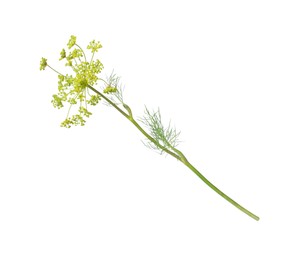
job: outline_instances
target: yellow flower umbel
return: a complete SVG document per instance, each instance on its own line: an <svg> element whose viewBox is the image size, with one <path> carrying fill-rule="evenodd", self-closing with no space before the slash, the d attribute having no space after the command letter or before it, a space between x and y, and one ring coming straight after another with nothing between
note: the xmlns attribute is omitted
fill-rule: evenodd
<svg viewBox="0 0 296 260"><path fill-rule="evenodd" d="M47 66L58 74L58 93L53 95L52 103L54 107L59 109L63 107L65 102L71 104L65 120L61 124L61 126L69 128L73 125L79 125L83 126L85 123L85 118L90 116L92 114L88 109L88 105L94 106L98 104L101 98L97 93L89 94L89 88L97 84L98 80L102 80L105 85L104 93L114 93L117 91L117 87L109 84L111 82L106 82L98 77L103 68L103 64L98 59L94 60L94 55L102 46L99 41L91 41L87 47L91 51L92 55L90 61L88 61L85 53L81 47L76 42L76 36L71 35L67 45L68 51L64 49L60 52L60 60L66 60L65 66L70 67L74 74L63 74L57 71L47 64L47 59L42 58L40 62L40 70L44 70ZM77 113L71 116L69 116L71 108L76 105L78 106Z"/></svg>

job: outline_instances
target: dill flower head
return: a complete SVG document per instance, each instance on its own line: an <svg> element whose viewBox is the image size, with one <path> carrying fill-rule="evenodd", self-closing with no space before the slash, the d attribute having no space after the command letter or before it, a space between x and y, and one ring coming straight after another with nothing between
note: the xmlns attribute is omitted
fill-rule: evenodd
<svg viewBox="0 0 296 260"><path fill-rule="evenodd" d="M86 54L82 48L76 43L77 38L72 34L67 44L68 50L67 52L64 47L60 53L60 61L66 61L65 66L72 68L72 74L63 74L57 71L48 65L46 58L41 58L40 65L40 70L45 70L46 66L58 73L58 92L52 96L52 103L55 108L63 108L65 103L69 104L69 109L65 120L61 124L62 127L70 128L73 125L79 125L83 126L85 123L87 118L92 114L89 110L89 106L94 106L98 104L101 98L97 93L90 93L89 86L93 86L97 84L99 80L102 80L99 75L103 69L103 65L99 59L94 59L94 55L102 46L100 42L93 40L88 44L87 48L91 53L91 58L87 59ZM117 92L117 88L113 83L115 82L107 82L103 81L105 85L104 94L113 94ZM76 106L77 113L71 116L70 115L70 111Z"/></svg>

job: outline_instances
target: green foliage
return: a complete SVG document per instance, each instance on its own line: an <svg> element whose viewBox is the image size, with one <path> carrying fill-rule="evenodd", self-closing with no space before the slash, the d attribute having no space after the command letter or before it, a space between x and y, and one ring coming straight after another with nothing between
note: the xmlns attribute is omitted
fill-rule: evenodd
<svg viewBox="0 0 296 260"><path fill-rule="evenodd" d="M103 69L103 65L99 59L93 60L94 55L102 46L99 42L91 41L87 47L92 53L91 61L88 61L82 48L76 44L76 36L71 35L67 45L71 50L68 54L65 49L62 49L59 60L66 60L65 66L71 67L73 74L63 74L55 70L49 66L46 58L41 58L40 65L40 70L43 70L48 67L58 73L58 92L52 96L52 103L54 107L59 109L64 107L64 103L70 103L70 108L66 118L61 124L61 126L69 128L73 125L85 125L85 119L91 115L87 108L87 104L94 106L98 104L101 98L98 94L93 95L89 94L88 86L93 86L97 84L98 80L102 80L99 75ZM69 116L70 109L78 104L77 113L72 116ZM117 89L111 85L106 87L108 93L114 93Z"/></svg>
<svg viewBox="0 0 296 260"><path fill-rule="evenodd" d="M181 132L177 132L176 129L169 124L168 127L164 127L161 117L160 111L158 110L155 112L150 112L146 106L145 111L145 115L140 119L143 124L148 128L150 136L156 141L156 145L154 142L147 141L149 142L145 145L148 147L157 150L159 150L161 154L164 151L162 147L171 151L176 151L175 149L179 142L178 138Z"/></svg>
<svg viewBox="0 0 296 260"><path fill-rule="evenodd" d="M111 75L107 77L104 81L105 85L105 87L103 91L104 94L109 94L108 98L113 102L116 104L120 104L124 106L123 97L123 93L122 86L120 81L120 77L115 74L113 70L111 74ZM107 101L106 105L110 105Z"/></svg>

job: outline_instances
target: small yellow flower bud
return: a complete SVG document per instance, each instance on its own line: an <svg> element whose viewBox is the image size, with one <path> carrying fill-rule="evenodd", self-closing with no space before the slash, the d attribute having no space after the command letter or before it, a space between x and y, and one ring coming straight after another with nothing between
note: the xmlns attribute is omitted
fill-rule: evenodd
<svg viewBox="0 0 296 260"><path fill-rule="evenodd" d="M45 69L47 65L47 59L43 58L41 58L40 65L40 70L45 70Z"/></svg>
<svg viewBox="0 0 296 260"><path fill-rule="evenodd" d="M76 36L71 35L71 36L67 45L70 50L76 43Z"/></svg>
<svg viewBox="0 0 296 260"><path fill-rule="evenodd" d="M60 59L58 60L61 60L65 58L66 58L66 53L65 49L61 49L63 50L60 52Z"/></svg>

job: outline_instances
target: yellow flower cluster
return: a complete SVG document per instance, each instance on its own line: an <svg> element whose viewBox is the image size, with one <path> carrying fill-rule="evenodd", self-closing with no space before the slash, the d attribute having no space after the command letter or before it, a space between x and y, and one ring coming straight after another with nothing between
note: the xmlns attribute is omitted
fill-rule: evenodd
<svg viewBox="0 0 296 260"><path fill-rule="evenodd" d="M67 45L68 51L62 49L59 60L66 60L65 66L70 67L74 73L73 75L63 74L57 71L48 65L46 58L42 58L40 62L40 70L44 70L47 66L58 73L58 93L53 95L52 103L54 107L58 108L58 109L63 107L65 102L70 103L70 108L67 117L61 124L61 126L69 128L73 125L85 125L85 117L88 117L92 114L88 110L87 104L94 106L98 104L101 97L97 94L90 95L88 87L96 85L99 79L99 75L103 69L103 65L98 59L94 60L94 53L99 51L98 50L103 47L99 41L91 41L87 47L91 51L92 55L90 61L87 60L86 55L82 48L76 43L76 36L71 35ZM77 104L79 105L77 113L70 117L69 114L71 107ZM116 87L108 86L103 93L112 93L116 92Z"/></svg>

